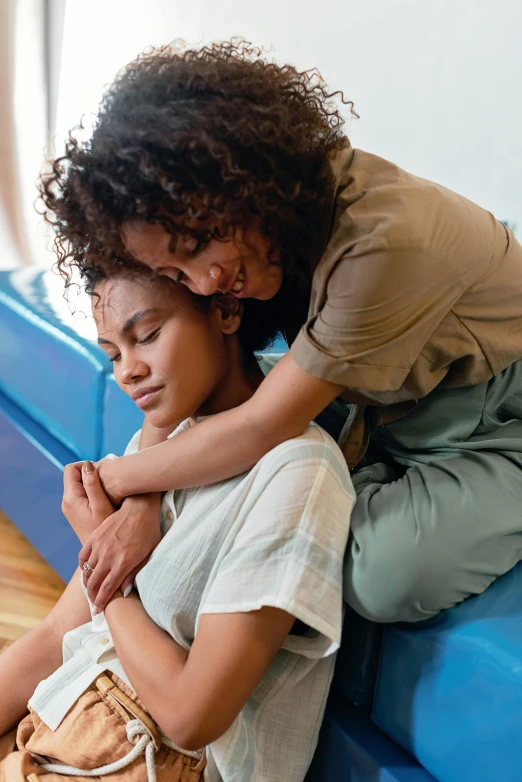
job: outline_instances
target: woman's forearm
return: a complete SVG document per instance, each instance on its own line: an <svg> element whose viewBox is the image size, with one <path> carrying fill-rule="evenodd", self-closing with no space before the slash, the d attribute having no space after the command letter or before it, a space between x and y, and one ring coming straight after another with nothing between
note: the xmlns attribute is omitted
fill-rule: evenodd
<svg viewBox="0 0 522 782"><path fill-rule="evenodd" d="M102 473L103 482L112 497L120 498L133 494L140 494L209 484L243 472L251 468L261 457L282 440L270 428L263 430L253 421L249 420L248 412L236 408L210 418L166 441L109 463Z"/></svg>
<svg viewBox="0 0 522 782"><path fill-rule="evenodd" d="M43 623L12 644L0 657L0 735L15 727L27 710L27 703L32 696L39 682L51 675L62 664L62 639L57 637L52 628Z"/></svg>
<svg viewBox="0 0 522 782"><path fill-rule="evenodd" d="M311 376L303 372L289 354L278 363L261 384L252 398L240 406L213 416L167 441L102 466L102 479L111 497L120 499L131 494L207 485L239 474L251 468L265 454L280 443L302 433L306 427L341 391L340 386Z"/></svg>
<svg viewBox="0 0 522 782"><path fill-rule="evenodd" d="M110 628L118 657L137 694L151 715L162 729L166 735L176 740L172 733L173 702L170 693L176 688L176 684L182 674L187 659L188 653L165 632L154 623L143 607L136 593L132 593L128 598L119 598L108 604L105 611L105 616Z"/></svg>
<svg viewBox="0 0 522 782"><path fill-rule="evenodd" d="M259 610L245 613L203 614L190 653L186 651L154 623L135 594L129 598L118 598L108 605L105 613L115 645L116 651L133 687L151 715L169 738L185 749L198 749L216 740L230 727L258 684L289 633L295 618L283 610L266 606Z"/></svg>

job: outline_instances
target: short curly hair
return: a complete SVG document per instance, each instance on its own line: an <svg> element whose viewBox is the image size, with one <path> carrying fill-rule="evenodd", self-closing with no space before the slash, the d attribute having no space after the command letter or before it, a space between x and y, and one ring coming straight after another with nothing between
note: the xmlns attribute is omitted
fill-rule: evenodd
<svg viewBox="0 0 522 782"><path fill-rule="evenodd" d="M267 59L260 50L242 39L190 49L179 43L147 51L122 70L103 96L91 138L82 142L72 131L63 156L55 160L50 173L42 177L40 186L45 218L54 228L58 270L69 280L72 266L77 266L82 274L92 263L116 271L119 267L136 265L119 238L122 222L131 219L163 224L172 237L171 250L180 234L189 234L203 244L214 238L222 238L238 227L245 228L256 217L270 242L269 261L277 256L286 276L306 273L325 212L333 199L333 183L328 157L349 144L342 130L344 121L335 102L338 96L353 109L353 103L345 101L341 93L330 93L317 70L299 72L293 65L280 66Z"/></svg>

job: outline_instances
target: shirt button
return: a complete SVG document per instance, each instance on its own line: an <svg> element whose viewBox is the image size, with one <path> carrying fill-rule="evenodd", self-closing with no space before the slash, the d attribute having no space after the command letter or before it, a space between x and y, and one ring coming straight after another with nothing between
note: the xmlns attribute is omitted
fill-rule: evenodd
<svg viewBox="0 0 522 782"><path fill-rule="evenodd" d="M109 643L109 638L105 637L101 637L103 638L100 638L100 644L105 645Z"/></svg>
<svg viewBox="0 0 522 782"><path fill-rule="evenodd" d="M166 512L165 516L168 521L172 521L174 519L174 515L172 511L170 509Z"/></svg>

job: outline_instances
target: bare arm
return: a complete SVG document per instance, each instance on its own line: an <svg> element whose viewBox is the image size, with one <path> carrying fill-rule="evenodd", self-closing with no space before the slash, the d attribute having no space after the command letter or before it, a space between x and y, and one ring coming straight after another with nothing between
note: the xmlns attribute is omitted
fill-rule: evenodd
<svg viewBox="0 0 522 782"><path fill-rule="evenodd" d="M197 426L183 432L171 440L100 466L100 477L109 496L118 500L128 495L205 485L234 476L251 468L265 454L280 443L302 433L307 425L339 394L343 387L311 376L299 368L289 353L274 368L262 383L252 398L241 406L209 418Z"/></svg>
<svg viewBox="0 0 522 782"><path fill-rule="evenodd" d="M136 692L160 727L179 746L189 750L199 749L220 737L236 718L282 645L294 622L294 617L282 610L269 607L247 613L202 615L196 639L188 653L150 619L136 595L130 598L113 600L107 607L106 616L119 658Z"/></svg>
<svg viewBox="0 0 522 782"><path fill-rule="evenodd" d="M42 623L11 645L0 657L0 735L14 727L27 711L27 704L39 682L51 675L62 663L62 641L66 632L90 620L90 613L86 598L81 589L79 570L77 570L66 589L51 612Z"/></svg>

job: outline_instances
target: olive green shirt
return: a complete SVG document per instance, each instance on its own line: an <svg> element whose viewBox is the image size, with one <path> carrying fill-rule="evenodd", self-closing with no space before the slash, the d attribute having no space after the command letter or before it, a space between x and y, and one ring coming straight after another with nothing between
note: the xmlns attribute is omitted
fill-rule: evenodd
<svg viewBox="0 0 522 782"><path fill-rule="evenodd" d="M335 200L329 222L329 239L313 274L309 318L290 347L298 366L311 375L345 386L344 401L372 405L397 406L398 417L405 412L404 403L427 396L436 386L462 386L483 383L522 356L522 248L508 229L487 211L463 197L439 185L410 174L376 156L349 147L336 155L332 167L336 183Z"/></svg>

